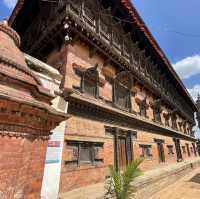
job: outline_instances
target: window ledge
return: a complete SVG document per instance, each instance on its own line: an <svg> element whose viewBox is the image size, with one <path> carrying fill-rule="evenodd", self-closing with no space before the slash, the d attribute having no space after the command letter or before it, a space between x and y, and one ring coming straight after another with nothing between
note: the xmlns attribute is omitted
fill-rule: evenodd
<svg viewBox="0 0 200 199"><path fill-rule="evenodd" d="M64 171L67 172L78 171L83 170L94 169L105 168L106 166L105 167L104 163L100 164L98 164L94 165L96 164L92 165L91 164L89 165L81 165L78 167L70 167L72 168L65 166L64 167Z"/></svg>

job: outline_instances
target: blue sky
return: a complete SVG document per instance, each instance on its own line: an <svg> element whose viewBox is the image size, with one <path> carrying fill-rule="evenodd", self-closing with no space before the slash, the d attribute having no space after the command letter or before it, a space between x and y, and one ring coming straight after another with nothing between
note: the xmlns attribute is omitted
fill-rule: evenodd
<svg viewBox="0 0 200 199"><path fill-rule="evenodd" d="M196 99L198 92L200 92L200 21L199 23L200 14L199 10L200 6L200 0L170 0L166 1L156 0L132 0L135 6L148 27L170 61L181 78L194 99ZM0 20L7 18L10 14L12 9L16 2L16 0L0 0Z"/></svg>
<svg viewBox="0 0 200 199"><path fill-rule="evenodd" d="M188 1L184 0L170 0L166 1L156 0L132 0L135 6L155 38L172 64L173 64L175 69L194 98L196 98L198 91L200 91L200 25L200 21L199 23L200 14L199 10L200 6L200 1L196 0L192 0Z"/></svg>

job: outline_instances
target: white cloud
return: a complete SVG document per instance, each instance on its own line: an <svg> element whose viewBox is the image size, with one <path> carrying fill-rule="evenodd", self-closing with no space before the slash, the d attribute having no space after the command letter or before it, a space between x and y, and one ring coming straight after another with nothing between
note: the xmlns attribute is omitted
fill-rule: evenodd
<svg viewBox="0 0 200 199"><path fill-rule="evenodd" d="M174 68L181 78L182 79L186 79L192 76L192 75L199 74L200 74L200 55L193 55L195 56L187 57L179 61L174 64L173 65Z"/></svg>
<svg viewBox="0 0 200 199"><path fill-rule="evenodd" d="M200 94L200 84L196 84L195 86L194 84L194 87L190 89L187 89L195 101L196 101L198 94Z"/></svg>
<svg viewBox="0 0 200 199"><path fill-rule="evenodd" d="M187 89L195 101L197 100L197 97L200 92L200 84L196 84L195 86L194 84L194 87L190 89ZM193 129L195 132L195 136L198 138L200 138L200 129L198 127L198 121L196 119L196 115L195 113L195 118L196 126L193 127Z"/></svg>
<svg viewBox="0 0 200 199"><path fill-rule="evenodd" d="M17 0L3 0L4 4L10 9L14 8L15 4L16 6Z"/></svg>

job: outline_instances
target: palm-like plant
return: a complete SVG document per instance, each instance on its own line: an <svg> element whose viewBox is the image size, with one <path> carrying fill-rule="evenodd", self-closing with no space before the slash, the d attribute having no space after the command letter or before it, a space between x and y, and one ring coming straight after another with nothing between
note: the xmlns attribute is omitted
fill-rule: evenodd
<svg viewBox="0 0 200 199"><path fill-rule="evenodd" d="M133 161L129 164L128 165L123 172L119 172L121 171L112 167L114 166L110 166L110 178L109 185L107 188L106 198L108 198L107 196L113 197L113 196L117 199L128 199L129 195L136 192L136 191L135 187L131 186L131 181L132 183L134 179L139 176L143 174L142 173L139 167L139 166L143 161L143 159L138 159Z"/></svg>

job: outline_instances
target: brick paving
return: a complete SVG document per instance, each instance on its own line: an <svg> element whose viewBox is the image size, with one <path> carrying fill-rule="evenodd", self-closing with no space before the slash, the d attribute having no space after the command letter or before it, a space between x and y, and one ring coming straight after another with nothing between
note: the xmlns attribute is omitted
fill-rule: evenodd
<svg viewBox="0 0 200 199"><path fill-rule="evenodd" d="M200 168L198 168L193 171L179 180L173 184L172 184L159 192L152 196L150 199L199 199L200 197Z"/></svg>

